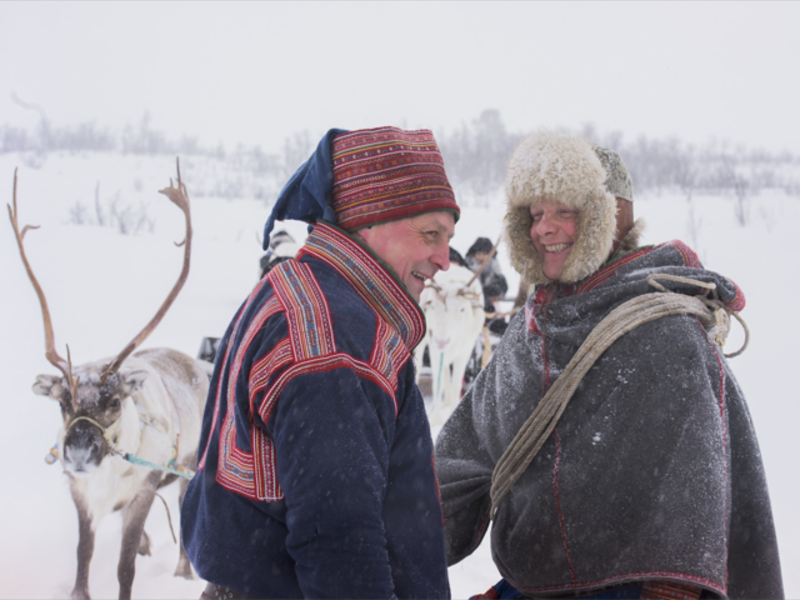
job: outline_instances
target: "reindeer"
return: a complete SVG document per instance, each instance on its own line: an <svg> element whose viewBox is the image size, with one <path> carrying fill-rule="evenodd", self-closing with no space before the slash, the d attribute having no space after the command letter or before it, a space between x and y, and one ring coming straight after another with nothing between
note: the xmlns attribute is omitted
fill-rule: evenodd
<svg viewBox="0 0 800 600"><path fill-rule="evenodd" d="M68 345L66 361L56 352L52 322L45 295L26 257L23 240L30 226L19 229L17 206L17 172L14 173L13 208L7 205L23 264L40 302L44 322L46 358L62 375L39 375L33 386L34 393L52 398L60 404L64 424L58 434L61 461L78 514L79 526L76 581L71 595L73 599L90 599L88 581L96 528L103 517L116 510L122 511L123 528L118 573L120 599L130 599L135 571L136 554L150 555L150 542L144 524L158 489L195 467L202 414L209 383L207 371L194 359L173 349L147 349L132 354L160 322L183 286L189 272L192 234L188 194L181 180L178 163L178 186L160 190L184 212L186 228L183 263L179 279L154 317L117 356L73 366ZM191 579L194 575L182 545L175 575ZM181 481L180 496L182 500L187 482L185 476Z"/></svg>
<svg viewBox="0 0 800 600"><path fill-rule="evenodd" d="M426 286L421 295L420 304L426 317L427 329L425 338L415 351L417 364L421 365L424 351L427 345L433 383L433 395L428 411L431 424L438 425L443 419L442 412L449 413L460 399L463 380L467 365L484 323L484 300L481 286L475 274L465 266L451 264L450 269L438 273Z"/></svg>

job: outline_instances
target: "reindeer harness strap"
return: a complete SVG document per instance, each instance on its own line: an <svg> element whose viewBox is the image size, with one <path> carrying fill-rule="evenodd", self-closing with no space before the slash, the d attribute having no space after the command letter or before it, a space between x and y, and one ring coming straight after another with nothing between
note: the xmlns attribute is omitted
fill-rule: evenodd
<svg viewBox="0 0 800 600"><path fill-rule="evenodd" d="M167 466L161 466L146 460L137 457L131 453L125 453L117 450L113 450L116 455L133 464L150 468L156 470L164 471L187 479L192 479L194 472L179 465L175 464L174 460Z"/></svg>
<svg viewBox="0 0 800 600"><path fill-rule="evenodd" d="M717 299L671 292L654 280L667 279L692 284L714 293L716 285L690 279L666 275L651 275L647 278L649 285L661 291L639 296L620 305L610 313L592 330L564 370L540 401L536 408L520 429L496 464L492 475L490 495L492 505L491 514L494 519L500 502L525 471L552 432L583 377L607 348L623 335L641 325L669 315L688 314L697 316L704 325L710 341L722 347L730 329L730 314L734 314L745 329L745 341L741 350L724 356L731 358L742 353L749 342L749 331L741 318Z"/></svg>
<svg viewBox="0 0 800 600"><path fill-rule="evenodd" d="M67 431L80 421L85 421L93 425L99 429L110 448L111 453L133 464L174 474L184 478L190 479L194 476L194 472L176 463L180 434L178 434L176 442L173 446L173 457L169 462L167 466L161 466L136 456L132 453L119 450L116 445L116 435L120 421L119 419L107 427L105 427L97 421L87 416L79 416L71 421L67 427ZM58 446L57 444L51 448L50 452L45 459L48 464L53 464L58 456Z"/></svg>
<svg viewBox="0 0 800 600"><path fill-rule="evenodd" d="M107 427L105 427L97 421L85 415L83 416L79 416L72 420L67 427L66 432L80 421L86 421L98 428L101 432L104 438L111 448L115 449L116 443L116 439L114 439L120 424L119 418Z"/></svg>

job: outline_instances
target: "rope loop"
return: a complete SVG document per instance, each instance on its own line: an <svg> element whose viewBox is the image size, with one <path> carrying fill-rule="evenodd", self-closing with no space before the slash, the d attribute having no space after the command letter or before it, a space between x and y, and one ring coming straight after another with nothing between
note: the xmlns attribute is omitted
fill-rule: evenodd
<svg viewBox="0 0 800 600"><path fill-rule="evenodd" d="M653 273L646 276L648 284L662 292L670 294L676 294L659 283L659 279L679 282L706 289L706 294L695 296L708 307L710 314L707 318L702 319L707 330L709 339L722 349L730 331L732 315L739 322L743 329L745 338L742 347L737 351L730 353L722 353L727 358L732 358L740 355L748 348L750 335L749 329L743 318L736 312L727 307L719 298L716 290L717 286L711 282L705 282L695 279L667 274L657 274Z"/></svg>
<svg viewBox="0 0 800 600"><path fill-rule="evenodd" d="M86 421L99 429L107 443L112 449L116 449L116 441L114 438L120 425L120 418L107 427L104 426L97 421L87 416L83 415L75 418L66 426L65 434L76 424L81 421Z"/></svg>

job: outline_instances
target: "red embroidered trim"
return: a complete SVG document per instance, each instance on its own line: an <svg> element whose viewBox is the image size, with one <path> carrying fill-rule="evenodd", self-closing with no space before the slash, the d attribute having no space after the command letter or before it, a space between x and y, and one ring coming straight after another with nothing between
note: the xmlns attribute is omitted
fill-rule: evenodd
<svg viewBox="0 0 800 600"><path fill-rule="evenodd" d="M586 280L575 290L575 294L581 294L589 291L600 285L611 277L622 267L651 252L656 247L650 246L645 246L624 255L599 270L593 275Z"/></svg>
<svg viewBox="0 0 800 600"><path fill-rule="evenodd" d="M659 581L649 581L644 583L640 596L640 600L697 600L702 592L700 588L675 582Z"/></svg>
<svg viewBox="0 0 800 600"><path fill-rule="evenodd" d="M267 390L258 413L264 423L268 422L275 405L286 387L295 377L306 374L310 374L328 371L340 368L347 368L353 370L356 374L381 386L393 402L396 417L398 413L397 400L391 383L381 374L375 370L372 366L345 353L317 357L295 364L284 371Z"/></svg>
<svg viewBox="0 0 800 600"><path fill-rule="evenodd" d="M516 589L524 593L531 594L546 592L565 592L589 590L595 588L613 585L631 581L639 581L673 579L687 583L695 583L709 588L727 596L727 587L717 582L691 574L666 571L636 571L598 580L578 582L571 584L564 584L545 586L526 587L515 584Z"/></svg>
<svg viewBox="0 0 800 600"><path fill-rule="evenodd" d="M228 364L228 360L230 355L230 340L234 339L238 333L243 317L253 300L261 290L266 283L266 277L258 282L251 292L246 302L240 311L230 337L225 351L223 364ZM217 424L222 397L222 377L220 377L218 383L215 395L214 412L210 431L213 432L217 430ZM202 471L205 467L208 452L211 442L212 434L208 439L206 447L198 463L198 471Z"/></svg>
<svg viewBox="0 0 800 600"><path fill-rule="evenodd" d="M385 377L392 387L392 397L396 395L398 384L398 372L407 361L411 358L411 354L396 331L383 320L378 317L372 351L369 362L374 368Z"/></svg>
<svg viewBox="0 0 800 600"><path fill-rule="evenodd" d="M709 345L715 356L718 366L720 378L719 393L719 407L720 411L723 460L725 471L724 473L726 485L726 490L724 498L723 523L723 530L725 525L724 521L727 514L728 497L727 486L729 478L727 458L727 431L725 421L725 373L724 366L715 346L709 342ZM705 334L705 330L699 320L697 321L702 333ZM728 584L728 573L726 568L726 588Z"/></svg>
<svg viewBox="0 0 800 600"><path fill-rule="evenodd" d="M415 348L425 335L425 319L421 309L402 284L393 276L362 246L346 233L326 223L318 223L297 256L299 258L306 254L319 258L332 266L348 281L364 300L383 319L395 328L409 349Z"/></svg>
<svg viewBox="0 0 800 600"><path fill-rule="evenodd" d="M287 261L278 269L273 269L268 276L288 322L288 327L294 359L298 361L335 352L336 346L327 300L308 265L295 261Z"/></svg>
<svg viewBox="0 0 800 600"><path fill-rule="evenodd" d="M744 309L746 304L746 300L744 294L739 286L732 280L729 277L728 280L734 287L736 291L734 298L731 302L725 304L734 312L740 312Z"/></svg>
<svg viewBox="0 0 800 600"><path fill-rule="evenodd" d="M561 452L560 440L558 434L557 427L554 431L554 435L556 446L556 457L554 469L554 491L560 526L566 557L569 565L573 583L577 583L577 579L572 559L570 554L569 545L566 532L565 521L560 501L558 490L558 476Z"/></svg>
<svg viewBox="0 0 800 600"><path fill-rule="evenodd" d="M685 266L693 268L701 268L701 264L698 255L687 245L679 240L671 240L671 241L663 243L655 247L660 248L666 246L671 246L680 252L683 257L684 263Z"/></svg>
<svg viewBox="0 0 800 600"><path fill-rule="evenodd" d="M490 589L483 593L475 595L470 597L469 600L499 600L500 596L493 585Z"/></svg>

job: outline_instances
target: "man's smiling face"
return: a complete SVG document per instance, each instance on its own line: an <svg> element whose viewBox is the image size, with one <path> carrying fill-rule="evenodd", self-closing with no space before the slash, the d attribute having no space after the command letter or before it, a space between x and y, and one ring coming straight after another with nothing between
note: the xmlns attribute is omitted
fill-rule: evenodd
<svg viewBox="0 0 800 600"><path fill-rule="evenodd" d="M576 222L576 212L567 205L545 201L532 206L530 211L532 222L530 233L531 240L537 252L542 259L542 268L545 275L552 280L558 280L575 242Z"/></svg>
<svg viewBox="0 0 800 600"><path fill-rule="evenodd" d="M358 230L356 234L364 240L369 248L389 267L403 284L412 297L418 302L426 280L433 277L439 270L446 271L449 267L449 243L454 234L455 218L450 211L436 211L385 223L378 224L368 228Z"/></svg>

